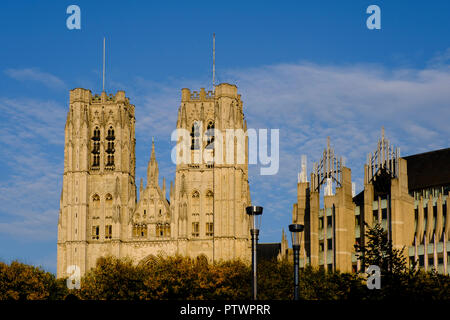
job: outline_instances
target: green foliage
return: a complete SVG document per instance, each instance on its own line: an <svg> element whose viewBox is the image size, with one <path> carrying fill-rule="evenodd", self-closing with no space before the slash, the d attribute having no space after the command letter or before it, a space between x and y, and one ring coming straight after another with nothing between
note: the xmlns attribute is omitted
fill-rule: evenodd
<svg viewBox="0 0 450 320"><path fill-rule="evenodd" d="M309 267L305 267L307 268L300 270L299 280L300 286L300 298L308 300L344 300L353 299L361 297L360 293L364 290L362 280L357 274L353 274L336 272L329 272L319 269L320 270Z"/></svg>
<svg viewBox="0 0 450 320"><path fill-rule="evenodd" d="M24 264L14 260L10 265L0 262L0 300L33 300L56 299L60 299L66 295L65 285L62 280L56 280L53 274L46 272L40 268Z"/></svg>
<svg viewBox="0 0 450 320"><path fill-rule="evenodd" d="M200 256L194 259L180 256L163 257L159 256L151 256L139 265L133 264L131 260L112 257L105 257L98 259L96 267L87 272L81 281L81 289L67 290L66 279L55 279L54 275L35 267L16 262L9 265L0 262L0 300L9 299L64 299L69 297L87 300L172 300L176 299L197 300L251 300L251 266L239 260L221 262L210 264L205 256ZM375 300L397 298L412 300L437 299L450 299L450 277L438 274L406 269L401 273L397 267L393 268L394 272L382 277L381 290L368 290L364 278L357 274L331 272L307 267L299 271L299 289L300 299L309 300ZM285 259L268 261L261 260L258 264L258 300L293 300L293 262ZM386 259L388 255L376 250L365 250L373 253L372 261L384 263L381 258L375 256L375 251ZM403 265L395 255L391 255L399 266ZM390 266L386 261L385 266Z"/></svg>
<svg viewBox="0 0 450 320"><path fill-rule="evenodd" d="M148 258L144 264L134 266L126 259L122 260L112 257L102 258L98 260L96 268L92 269L82 280L82 289L77 292L78 297L85 299L122 299L169 300L179 299L196 300L242 300L251 298L251 266L238 260L209 264L205 256L201 256L195 259L178 256L167 257L153 256ZM361 279L357 275L351 274L330 273L310 268L300 271L300 294L303 299L316 300L323 300L350 299L362 285ZM291 300L293 296L293 264L285 259L281 261L276 260L268 261L263 260L258 263L258 299L265 300Z"/></svg>
<svg viewBox="0 0 450 320"><path fill-rule="evenodd" d="M144 274L141 269L134 266L130 260L126 259L119 260L113 257L103 257L98 259L96 267L90 271L81 279L81 290L74 289L70 292L83 299L102 300L122 299L123 300L134 300L139 299L140 294L144 289L142 281Z"/></svg>
<svg viewBox="0 0 450 320"><path fill-rule="evenodd" d="M367 228L366 235L367 243L365 246L359 245L355 245L355 249L359 254L358 259L361 260L366 268L371 265L379 266L382 274L385 275L398 275L408 271L406 260L406 258L403 253L406 249L402 247L402 250L393 248L392 241L388 240L387 231L384 230L381 225L377 223L373 227L369 227L366 223Z"/></svg>
<svg viewBox="0 0 450 320"><path fill-rule="evenodd" d="M380 224L376 224L374 227L369 227L366 233L367 243L365 246L358 245L354 246L359 254L358 259L361 260L366 268L371 265L376 265L380 267L381 275L381 290L372 290L364 289L361 293L361 299L370 300L388 300L392 299L415 300L427 300L431 299L450 300L450 277L447 275L440 275L434 272L425 272L419 269L414 265L408 268L404 253L405 247L401 250L393 248L392 241L388 241L387 232L383 230Z"/></svg>
<svg viewBox="0 0 450 320"><path fill-rule="evenodd" d="M258 276L258 299L267 300L265 299L280 300L292 300L293 296L293 264L284 259L281 261L274 260L269 261L265 260L260 261L257 268Z"/></svg>
<svg viewBox="0 0 450 320"><path fill-rule="evenodd" d="M213 265L208 263L206 257L202 256L192 259L176 255L165 258L158 256L149 257L144 264L134 266L129 260L110 257L102 258L97 261L97 266L86 274L82 281L80 290L76 292L77 296L83 299L99 299L163 300L186 299L190 300L213 299L244 299L249 298L250 286L249 287L250 274L248 266L241 261L231 261L218 263Z"/></svg>

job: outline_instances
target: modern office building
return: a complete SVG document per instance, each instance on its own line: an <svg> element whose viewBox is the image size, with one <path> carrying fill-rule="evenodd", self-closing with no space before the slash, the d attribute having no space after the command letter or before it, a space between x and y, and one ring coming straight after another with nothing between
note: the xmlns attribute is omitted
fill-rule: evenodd
<svg viewBox="0 0 450 320"><path fill-rule="evenodd" d="M394 248L401 249L410 264L417 260L417 266L429 270L434 269L441 273L448 274L450 243L450 210L448 205L450 188L450 148L404 157L400 157L399 149L393 146L385 137L383 128L382 136L373 152L367 156L367 161L364 167L364 190L355 195L351 177L351 171L335 153L329 141L321 159L315 164L308 183L306 176L306 160L302 160L302 171L299 175L297 187L297 200L293 208L293 222L306 225L301 250L301 265L309 264L315 267L322 267L328 270L339 270L343 272L354 272L362 270L361 262L357 259L354 244L365 244L366 225L371 226L378 222L387 231L387 235Z"/></svg>

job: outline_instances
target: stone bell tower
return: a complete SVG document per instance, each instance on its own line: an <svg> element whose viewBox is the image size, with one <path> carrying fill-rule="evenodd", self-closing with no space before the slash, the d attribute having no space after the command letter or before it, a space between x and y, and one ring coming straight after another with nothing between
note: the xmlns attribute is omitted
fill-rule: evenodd
<svg viewBox="0 0 450 320"><path fill-rule="evenodd" d="M135 126L134 107L125 96L125 92L119 91L114 95L104 93L93 96L90 90L77 88L70 91L70 103L65 128L64 167L63 184L61 195L58 226L57 265L57 277L67 276L67 266L76 265L82 274L95 265L97 258L109 254L120 256L122 239L127 237L127 222L135 207L136 201L135 170Z"/></svg>
<svg viewBox="0 0 450 320"><path fill-rule="evenodd" d="M174 234L178 239L179 251L192 256L204 254L212 261L239 258L250 259L249 233L248 218L244 209L251 204L248 179L248 144L246 136L226 138L226 134L243 133L247 130L243 112L243 103L235 85L223 83L216 86L214 92L203 89L199 92L182 89L182 97L177 119L178 139L176 175L174 189L171 193L171 206L175 214L175 227Z"/></svg>

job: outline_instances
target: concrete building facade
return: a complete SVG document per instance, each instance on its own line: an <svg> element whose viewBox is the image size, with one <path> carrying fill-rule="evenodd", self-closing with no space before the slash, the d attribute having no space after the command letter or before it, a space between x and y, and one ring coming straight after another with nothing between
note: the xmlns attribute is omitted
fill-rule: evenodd
<svg viewBox="0 0 450 320"><path fill-rule="evenodd" d="M399 149L391 145L385 137L383 129L381 138L378 142L375 151L367 156L367 162L364 167L364 190L355 195L351 180L351 170L343 165L342 158L338 159L329 143L318 163L314 165L310 183L306 178L306 165L302 166L297 185L297 201L293 207L293 222L306 225L301 247L301 266L309 265L330 270L339 270L343 272L353 272L362 271L363 267L355 252L355 244L365 244L366 227L379 223L387 232L388 239L391 240L394 248L402 249L409 264L417 262L417 267L429 270L433 268L440 273L449 274L449 250L450 210L448 204L450 194L450 148L400 158Z"/></svg>

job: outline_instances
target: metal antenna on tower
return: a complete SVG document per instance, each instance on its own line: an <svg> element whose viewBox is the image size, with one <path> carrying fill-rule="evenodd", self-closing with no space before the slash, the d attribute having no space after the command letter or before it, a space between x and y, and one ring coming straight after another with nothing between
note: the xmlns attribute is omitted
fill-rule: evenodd
<svg viewBox="0 0 450 320"><path fill-rule="evenodd" d="M103 87L102 91L105 91L105 38L104 36L103 43Z"/></svg>
<svg viewBox="0 0 450 320"><path fill-rule="evenodd" d="M213 90L215 87L215 33L213 33Z"/></svg>

